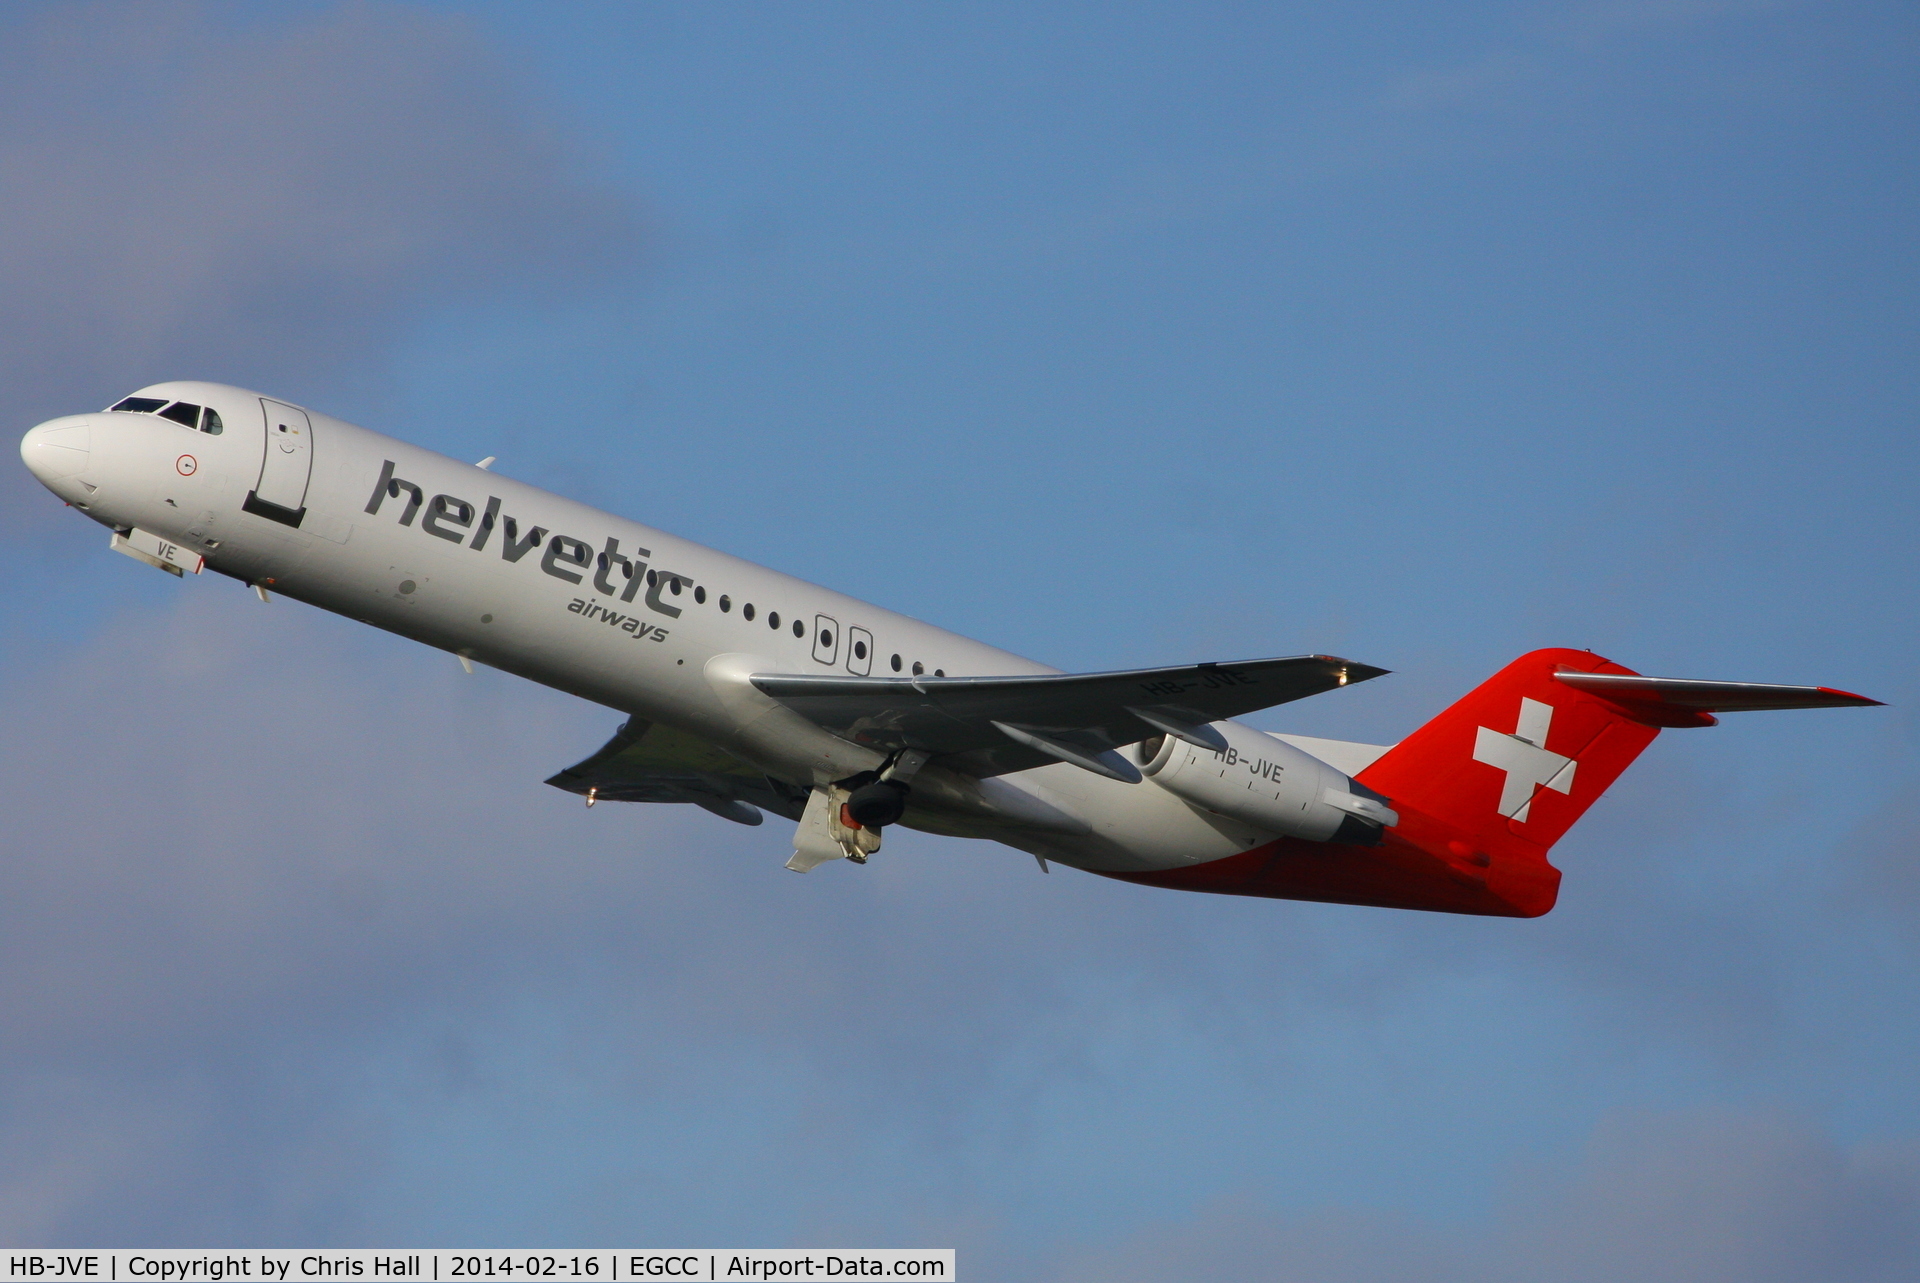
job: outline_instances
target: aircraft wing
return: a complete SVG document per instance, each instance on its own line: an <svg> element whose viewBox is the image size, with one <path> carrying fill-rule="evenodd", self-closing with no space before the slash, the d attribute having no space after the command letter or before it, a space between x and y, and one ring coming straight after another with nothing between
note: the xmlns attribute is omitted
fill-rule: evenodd
<svg viewBox="0 0 1920 1283"><path fill-rule="evenodd" d="M805 801L805 792L777 782L716 746L671 728L630 718L607 744L587 759L552 776L545 783L596 801L692 803L738 823L761 824L758 807L795 819Z"/></svg>
<svg viewBox="0 0 1920 1283"><path fill-rule="evenodd" d="M756 688L820 726L853 741L886 750L921 749L962 773L985 777L1064 760L1111 778L1137 782L1140 773L1114 750L1160 731L1213 747L1220 736L1206 725L1378 676L1387 670L1331 656L1306 656L1102 673L988 677L856 677L804 674L756 674L749 679Z"/></svg>

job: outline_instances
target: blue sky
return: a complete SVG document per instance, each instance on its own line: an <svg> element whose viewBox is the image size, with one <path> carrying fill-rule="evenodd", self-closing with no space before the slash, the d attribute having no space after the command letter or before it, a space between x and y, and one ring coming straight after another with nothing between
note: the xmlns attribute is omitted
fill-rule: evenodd
<svg viewBox="0 0 1920 1283"><path fill-rule="evenodd" d="M1524 649L1572 644L1657 674L1833 684L1891 701L1888 710L1753 715L1666 736L1560 846L1561 908L1532 924L1175 895L1037 869L1018 852L900 833L872 866L789 875L779 834L651 808L582 808L538 781L597 746L618 716L230 584L173 582L121 557L16 468L2 478L7 823L0 870L0 1237L14 1243L950 1243L973 1278L1897 1278L1920 1263L1914 624L1916 17L1903 5L1648 3L1426 6L8 5L0 14L0 362L20 429L171 376L250 385L428 445L1072 670L1326 650L1394 669L1393 677L1255 718L1261 726L1389 742Z"/></svg>

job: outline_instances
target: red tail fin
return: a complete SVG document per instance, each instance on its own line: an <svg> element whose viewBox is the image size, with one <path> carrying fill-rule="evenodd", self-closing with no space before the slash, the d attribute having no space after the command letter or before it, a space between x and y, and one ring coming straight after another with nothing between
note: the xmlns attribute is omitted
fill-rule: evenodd
<svg viewBox="0 0 1920 1283"><path fill-rule="evenodd" d="M1554 904L1560 874L1546 862L1546 852L1658 734L1658 728L1630 718L1620 705L1554 679L1558 670L1629 675L1631 671L1587 651L1547 649L1523 655L1408 737L1356 778L1387 797L1403 818L1394 835L1457 868L1484 870L1487 893L1525 917L1547 912Z"/></svg>
<svg viewBox="0 0 1920 1283"><path fill-rule="evenodd" d="M1280 839L1233 856L1163 872L1108 874L1134 881L1193 890L1476 914L1533 917L1552 909L1561 876L1547 861L1548 850L1658 734L1659 727L1712 726L1715 711L1875 705L1875 700L1827 688L1642 677L1589 651L1546 649L1523 655L1368 766L1355 780L1388 800L1400 818L1372 846Z"/></svg>

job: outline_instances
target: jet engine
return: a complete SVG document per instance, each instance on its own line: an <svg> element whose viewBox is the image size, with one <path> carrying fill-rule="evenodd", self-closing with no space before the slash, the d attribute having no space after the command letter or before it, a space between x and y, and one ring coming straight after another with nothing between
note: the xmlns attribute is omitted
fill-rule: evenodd
<svg viewBox="0 0 1920 1283"><path fill-rule="evenodd" d="M1315 841L1370 845L1380 841L1383 829L1400 821L1387 800L1324 762L1276 738L1231 722L1216 722L1205 730L1218 733L1222 743L1218 749L1199 747L1168 734L1155 735L1140 743L1135 751L1143 773L1156 784L1193 805L1269 833Z"/></svg>

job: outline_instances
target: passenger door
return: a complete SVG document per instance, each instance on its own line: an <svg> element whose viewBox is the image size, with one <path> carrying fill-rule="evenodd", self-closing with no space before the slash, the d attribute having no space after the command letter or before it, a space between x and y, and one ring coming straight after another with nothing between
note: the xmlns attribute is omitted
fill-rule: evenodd
<svg viewBox="0 0 1920 1283"><path fill-rule="evenodd" d="M304 410L262 397L265 427L263 463L257 484L242 506L246 511L297 528L305 515L305 499L310 477L312 457L311 424Z"/></svg>

